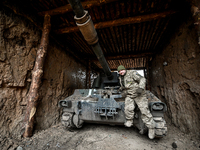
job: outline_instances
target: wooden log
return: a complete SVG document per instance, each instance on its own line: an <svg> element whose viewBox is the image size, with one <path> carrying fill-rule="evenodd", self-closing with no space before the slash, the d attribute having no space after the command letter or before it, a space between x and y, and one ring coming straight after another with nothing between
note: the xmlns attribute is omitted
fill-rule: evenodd
<svg viewBox="0 0 200 150"><path fill-rule="evenodd" d="M36 111L38 99L38 91L40 86L41 80L43 73L43 68L46 55L47 51L48 44L49 40L49 34L51 26L50 20L50 16L45 14L41 41L37 54L34 68L32 72L32 80L29 91L27 97L27 105L26 112L24 120L24 125L25 131L23 135L23 137L28 137L32 136L33 129L34 125L34 118Z"/></svg>
<svg viewBox="0 0 200 150"><path fill-rule="evenodd" d="M151 91L151 89L150 82L151 84L150 79L149 65L149 56L146 60L146 67L147 75L146 73L147 77L147 90Z"/></svg>
<svg viewBox="0 0 200 150"><path fill-rule="evenodd" d="M89 63L88 66L89 64L88 68L89 66L88 75L89 87L90 90L91 88L91 61L89 59Z"/></svg>
<svg viewBox="0 0 200 150"><path fill-rule="evenodd" d="M143 22L150 21L166 17L175 13L176 13L176 11L170 10L165 12L160 13L156 13L145 15L131 17L119 19L103 22L101 22L94 24L95 29L107 28L108 27L118 26L130 24L139 23ZM79 30L77 26L73 26L75 27L68 27L60 29L55 30L55 33L59 34L75 32L78 32Z"/></svg>
<svg viewBox="0 0 200 150"><path fill-rule="evenodd" d="M73 11L71 6L69 5L71 4L67 4L67 5L60 7L50 10L41 12L39 12L39 15L44 16L46 14L53 16L53 15L57 15L64 14L68 12ZM84 9L88 9L95 6L100 6L104 4L116 1L119 1L117 0L92 0L90 1L86 1L81 3Z"/></svg>

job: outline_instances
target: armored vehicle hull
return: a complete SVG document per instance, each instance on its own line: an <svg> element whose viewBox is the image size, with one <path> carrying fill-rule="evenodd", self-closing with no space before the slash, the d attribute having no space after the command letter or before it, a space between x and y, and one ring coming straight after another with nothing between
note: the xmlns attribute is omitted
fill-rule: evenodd
<svg viewBox="0 0 200 150"><path fill-rule="evenodd" d="M84 122L91 123L105 124L114 125L124 125L125 121L126 121L124 112L124 108L125 104L124 102L126 94L120 92L116 89L107 87L109 89L76 89L74 94L59 102L59 106L63 108L63 112L61 120L62 124L69 129L70 127L81 128ZM146 91L146 94L149 101L149 109L152 115L155 122L156 122L155 129L155 138L161 138L166 135L167 131L166 123L164 119L164 112L167 110L166 105L153 95L150 91ZM139 129L141 134L145 134L148 130L148 129L143 122L141 118L141 112L136 106L135 111L135 115L133 121L135 127Z"/></svg>

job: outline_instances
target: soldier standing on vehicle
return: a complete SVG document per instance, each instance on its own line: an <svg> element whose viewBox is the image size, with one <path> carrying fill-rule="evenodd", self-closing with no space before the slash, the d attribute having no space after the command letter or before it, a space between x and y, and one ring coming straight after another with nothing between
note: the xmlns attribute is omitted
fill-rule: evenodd
<svg viewBox="0 0 200 150"><path fill-rule="evenodd" d="M136 103L141 112L141 117L146 126L148 127L149 131L148 135L150 139L153 139L155 136L155 132L154 127L155 129L155 123L153 119L153 117L148 108L148 101L146 97L145 87L146 81L146 79L139 74L138 75L137 71L131 70L126 70L124 66L120 65L117 70L118 70L120 83L121 85L120 89L126 90L127 94L126 98L125 99L125 112L126 122L123 124L127 127L131 127L133 125L134 111L135 105ZM140 131L141 134L144 131Z"/></svg>

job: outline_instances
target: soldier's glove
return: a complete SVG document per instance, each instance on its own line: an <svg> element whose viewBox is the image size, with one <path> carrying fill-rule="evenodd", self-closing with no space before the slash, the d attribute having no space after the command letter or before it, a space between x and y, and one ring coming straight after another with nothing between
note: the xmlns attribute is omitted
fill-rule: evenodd
<svg viewBox="0 0 200 150"><path fill-rule="evenodd" d="M121 96L125 98L127 96L127 92L128 91L124 90L121 92Z"/></svg>
<svg viewBox="0 0 200 150"><path fill-rule="evenodd" d="M145 90L141 88L137 88L139 89L136 89L136 93L139 95Z"/></svg>
<svg viewBox="0 0 200 150"><path fill-rule="evenodd" d="M123 87L120 87L117 91L118 93L123 91Z"/></svg>

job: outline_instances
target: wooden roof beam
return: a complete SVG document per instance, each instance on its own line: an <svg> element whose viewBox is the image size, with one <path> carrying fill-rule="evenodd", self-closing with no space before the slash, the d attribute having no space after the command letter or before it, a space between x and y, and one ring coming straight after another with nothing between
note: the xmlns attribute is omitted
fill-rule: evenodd
<svg viewBox="0 0 200 150"><path fill-rule="evenodd" d="M143 70L147 68L145 67L135 67L129 68L129 67L125 69L129 70L133 69L136 70ZM117 71L117 67L116 69L111 69L111 71Z"/></svg>
<svg viewBox="0 0 200 150"><path fill-rule="evenodd" d="M44 16L46 14L53 16L53 15L57 15L64 14L68 12L73 11L70 5L71 4L67 4L67 5L60 7L50 10L37 13L42 16ZM88 9L95 6L100 6L104 4L116 1L118 0L88 0L90 1L81 2L82 5L84 9Z"/></svg>
<svg viewBox="0 0 200 150"><path fill-rule="evenodd" d="M123 55L113 56L109 56L105 57L107 61L110 60L120 60L125 59L138 58L145 57L149 57L153 55L153 53L140 53L142 54L137 54ZM98 59L96 58L89 58L90 60L94 62L94 61L98 61Z"/></svg>
<svg viewBox="0 0 200 150"><path fill-rule="evenodd" d="M131 17L119 19L103 22L101 22L94 24L94 26L97 30L98 29L109 27L125 25L130 24L145 22L154 20L166 17L175 13L176 13L176 11L170 10L168 11L162 12L160 13L156 13L145 15ZM68 27L56 30L54 31L58 34L69 33L74 32L78 32L79 30L77 26L73 26L75 27Z"/></svg>

